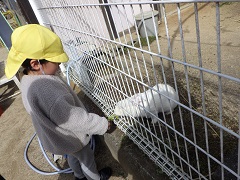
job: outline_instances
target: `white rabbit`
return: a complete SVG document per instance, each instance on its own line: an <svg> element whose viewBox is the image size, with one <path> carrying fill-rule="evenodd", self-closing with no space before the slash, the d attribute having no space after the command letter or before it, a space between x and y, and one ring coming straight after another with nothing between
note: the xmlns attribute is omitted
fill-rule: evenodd
<svg viewBox="0 0 240 180"><path fill-rule="evenodd" d="M166 113L170 113L171 110L172 112L177 105L178 104L173 101L168 98L170 98L176 101L179 101L179 98L175 90L171 86L163 84L159 84L153 87L154 91L150 89L146 91L145 92L136 94L128 98L122 100L117 103L114 112L115 115L122 116L143 117L152 118L152 122L155 123L157 122L158 113L161 112ZM151 116L148 112L148 111L154 114L157 117ZM159 89L156 88L158 87ZM145 109L146 111L143 110Z"/></svg>

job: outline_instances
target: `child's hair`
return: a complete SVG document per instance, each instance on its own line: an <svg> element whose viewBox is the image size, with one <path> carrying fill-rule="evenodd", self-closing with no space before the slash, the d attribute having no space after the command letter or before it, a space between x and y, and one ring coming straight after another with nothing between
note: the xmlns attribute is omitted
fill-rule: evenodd
<svg viewBox="0 0 240 180"><path fill-rule="evenodd" d="M22 64L23 69L24 67L23 74L27 75L28 73L28 71L35 71L31 66L30 61L33 59L26 59ZM43 59L39 59L40 64L44 64L48 62L47 60Z"/></svg>

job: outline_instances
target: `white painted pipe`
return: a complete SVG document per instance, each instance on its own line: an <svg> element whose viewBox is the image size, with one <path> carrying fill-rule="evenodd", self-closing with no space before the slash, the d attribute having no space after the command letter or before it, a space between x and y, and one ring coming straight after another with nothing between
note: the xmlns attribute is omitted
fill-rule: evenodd
<svg viewBox="0 0 240 180"><path fill-rule="evenodd" d="M46 14L45 13L41 13L39 10L40 7L42 7L41 1L31 0L29 0L29 2L33 10L35 15L36 15L36 17L38 20L39 24L45 26L49 28L49 26L45 24L49 24L49 20Z"/></svg>

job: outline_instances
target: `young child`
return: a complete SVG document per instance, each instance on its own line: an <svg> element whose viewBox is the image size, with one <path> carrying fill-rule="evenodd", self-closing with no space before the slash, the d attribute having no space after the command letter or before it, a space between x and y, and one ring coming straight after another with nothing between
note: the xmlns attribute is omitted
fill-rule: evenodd
<svg viewBox="0 0 240 180"><path fill-rule="evenodd" d="M22 100L26 110L31 116L35 130L44 148L50 152L55 154L68 155L68 163L74 173L75 179L107 180L111 175L111 169L108 167L103 169L98 172L96 166L94 158L94 152L90 148L89 142L92 135L96 134L101 135L105 133L110 127L107 119L86 111L82 103L72 89L55 74L59 69L59 64L69 60L63 49L60 38L54 33L47 28L43 26L35 24L29 24L18 28L13 32L11 37L12 45L6 62L5 73L8 78L13 77L22 65L25 75L21 78L21 84Z"/></svg>

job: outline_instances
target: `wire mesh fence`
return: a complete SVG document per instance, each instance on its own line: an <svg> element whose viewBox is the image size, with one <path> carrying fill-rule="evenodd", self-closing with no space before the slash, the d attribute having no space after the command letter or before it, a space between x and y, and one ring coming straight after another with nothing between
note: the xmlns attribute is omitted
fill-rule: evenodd
<svg viewBox="0 0 240 180"><path fill-rule="evenodd" d="M240 179L240 142L239 85L240 81L239 77L239 39L239 13L240 3L236 1L215 1L211 0L187 1L183 0L167 1L137 1L91 0L85 1L65 0L39 1L31 1L36 4L35 12L40 14L38 18L42 24L49 27L61 37L64 47L70 58L69 62L62 67L63 71L103 110L107 116L116 115L115 122L120 129L161 168L173 179Z"/></svg>

